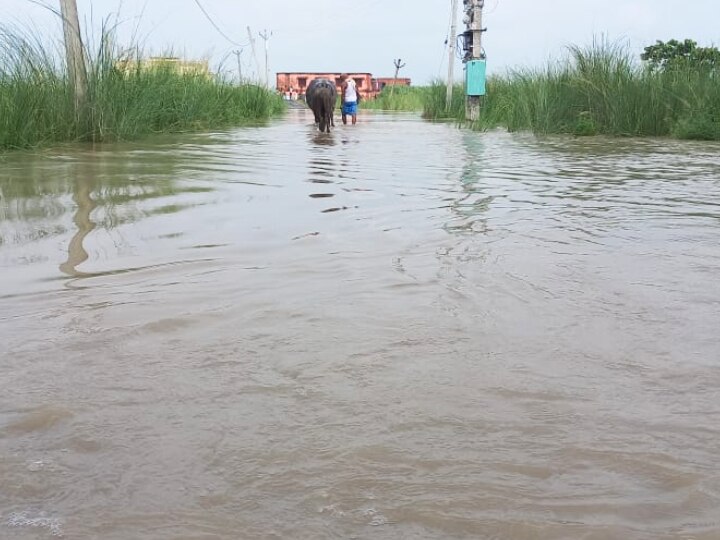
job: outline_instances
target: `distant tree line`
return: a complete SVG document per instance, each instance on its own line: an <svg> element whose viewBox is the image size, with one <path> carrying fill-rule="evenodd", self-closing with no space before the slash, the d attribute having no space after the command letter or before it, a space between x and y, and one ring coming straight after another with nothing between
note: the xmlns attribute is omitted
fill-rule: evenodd
<svg viewBox="0 0 720 540"><path fill-rule="evenodd" d="M700 47L694 40L686 39L682 42L675 39L665 42L659 40L653 45L646 47L640 57L653 70L666 70L690 67L702 69L716 70L720 69L720 50L716 47Z"/></svg>

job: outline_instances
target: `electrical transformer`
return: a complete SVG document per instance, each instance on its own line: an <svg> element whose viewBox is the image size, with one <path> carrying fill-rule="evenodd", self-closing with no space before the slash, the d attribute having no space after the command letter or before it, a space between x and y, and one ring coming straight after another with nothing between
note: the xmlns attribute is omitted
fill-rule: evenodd
<svg viewBox="0 0 720 540"><path fill-rule="evenodd" d="M466 78L466 94L469 96L484 96L486 93L486 60L471 60L466 62L465 66Z"/></svg>

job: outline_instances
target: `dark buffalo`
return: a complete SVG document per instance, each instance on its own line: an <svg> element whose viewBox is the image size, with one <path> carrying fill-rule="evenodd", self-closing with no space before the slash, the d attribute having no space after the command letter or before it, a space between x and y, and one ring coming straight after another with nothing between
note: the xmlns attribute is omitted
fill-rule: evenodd
<svg viewBox="0 0 720 540"><path fill-rule="evenodd" d="M330 127L335 125L333 115L337 98L337 91L334 82L324 78L319 78L311 81L306 92L306 102L315 115L315 121L318 125L321 132L330 132Z"/></svg>

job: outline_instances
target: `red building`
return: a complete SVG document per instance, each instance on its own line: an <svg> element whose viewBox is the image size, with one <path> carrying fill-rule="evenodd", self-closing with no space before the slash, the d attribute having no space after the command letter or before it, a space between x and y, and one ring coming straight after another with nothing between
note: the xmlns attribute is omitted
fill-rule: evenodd
<svg viewBox="0 0 720 540"><path fill-rule="evenodd" d="M377 78L373 80L373 84L377 92L379 92L387 86L411 86L411 78Z"/></svg>
<svg viewBox="0 0 720 540"><path fill-rule="evenodd" d="M313 79L322 78L328 79L335 82L339 93L340 92L341 78L342 73L300 72L285 72L276 74L276 87L279 92L284 92L291 89L297 92L300 96L304 95L307 88ZM387 85L396 84L400 86L410 86L411 82L410 78L400 78L396 79L392 78L373 78L371 73L348 73L349 77L354 79L363 98L372 99Z"/></svg>

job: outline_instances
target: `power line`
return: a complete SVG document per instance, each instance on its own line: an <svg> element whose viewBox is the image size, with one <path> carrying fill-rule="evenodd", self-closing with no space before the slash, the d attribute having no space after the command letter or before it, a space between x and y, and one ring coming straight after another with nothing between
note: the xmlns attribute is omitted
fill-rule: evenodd
<svg viewBox="0 0 720 540"><path fill-rule="evenodd" d="M448 21L446 33L446 37L444 43L443 51L441 57L440 64L438 69L437 78L440 79L441 77L441 72L444 65L447 54L447 50L449 45L451 24L452 22L452 12Z"/></svg>
<svg viewBox="0 0 720 540"><path fill-rule="evenodd" d="M209 14L202 5L199 0L194 0L194 1L203 13L208 20L220 35L233 45L237 47L242 47L247 46L247 43L241 44L233 40L223 32L220 28L214 21Z"/></svg>
<svg viewBox="0 0 720 540"><path fill-rule="evenodd" d="M62 16L61 12L57 9L45 3L38 0L26 0L30 3L45 9L62 18Z"/></svg>

